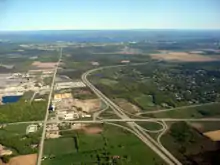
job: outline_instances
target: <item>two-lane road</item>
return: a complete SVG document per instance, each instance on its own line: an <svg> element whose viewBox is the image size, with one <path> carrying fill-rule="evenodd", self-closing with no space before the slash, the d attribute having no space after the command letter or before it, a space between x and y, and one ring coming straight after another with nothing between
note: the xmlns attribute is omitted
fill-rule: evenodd
<svg viewBox="0 0 220 165"><path fill-rule="evenodd" d="M44 121L43 129L40 143L39 150L38 154L37 165L41 165L42 154L43 154L44 143L46 132L46 128L49 112L48 110L50 106L51 102L51 100L54 88L56 75L58 70L59 65L62 57L62 48L60 48L60 54L59 59L58 61L55 69L54 72L51 85L50 90L49 96L48 98L48 102L47 106L46 113Z"/></svg>

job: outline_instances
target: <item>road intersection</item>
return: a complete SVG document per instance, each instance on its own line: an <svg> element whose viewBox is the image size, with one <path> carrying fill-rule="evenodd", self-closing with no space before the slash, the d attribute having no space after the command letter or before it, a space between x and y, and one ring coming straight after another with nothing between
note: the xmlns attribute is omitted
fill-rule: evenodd
<svg viewBox="0 0 220 165"><path fill-rule="evenodd" d="M137 124L134 121L130 120L129 116L126 115L122 109L107 97L92 84L87 78L88 75L96 71L101 70L104 68L112 68L110 67L102 67L100 68L91 70L83 74L81 78L82 78L82 80L98 97L115 112L116 115L126 122L129 127L134 131L136 136L140 139L156 153L168 164L171 165L181 165L181 164L175 157L170 154L168 150L166 150L163 146L159 145L158 144L151 136L144 131L142 127L141 127ZM141 65L146 64L144 63L142 64L133 64L136 65ZM118 66L114 66L112 67L116 67Z"/></svg>
<svg viewBox="0 0 220 165"><path fill-rule="evenodd" d="M46 131L46 125L54 123L58 124L61 123L104 123L119 127L129 131L135 135L141 140L164 160L167 164L172 165L181 165L181 163L167 150L163 146L161 142L161 137L164 135L168 128L165 122L189 121L193 122L220 121L220 118L198 118L200 119L192 118L185 119L183 118L146 118L142 117L138 118L130 118L124 110L117 105L107 97L92 84L86 77L94 72L105 69L128 66L128 65L120 65L103 67L93 69L88 71L81 76L82 80L101 100L105 103L106 107L99 111L95 112L92 119L84 120L69 120L65 121L61 120L54 120L56 121L48 120L48 111L51 101L51 96L52 98L55 83L55 79L57 72L62 56L62 48L60 51L60 57L57 64L56 68L54 72L53 79L51 84L50 93L48 99L48 103L45 117L44 121L32 121L12 123L7 123L8 125L12 124L35 123L43 123L43 130L39 148L38 156L37 165L41 165L43 154L43 150ZM161 129L155 130L149 130L140 126L135 122L151 122L156 123L161 125ZM105 119L99 117L101 113L105 111L110 108L120 119ZM151 137L148 133L160 133L156 140ZM129 65L130 66L142 65L146 64L146 62L142 63L130 64ZM156 111L146 112L149 113L160 113ZM121 125L120 122L124 123L128 126ZM162 110L160 112L170 111L168 110ZM179 110L184 108L178 108ZM173 108L169 110L174 110ZM209 103L212 104L214 103Z"/></svg>

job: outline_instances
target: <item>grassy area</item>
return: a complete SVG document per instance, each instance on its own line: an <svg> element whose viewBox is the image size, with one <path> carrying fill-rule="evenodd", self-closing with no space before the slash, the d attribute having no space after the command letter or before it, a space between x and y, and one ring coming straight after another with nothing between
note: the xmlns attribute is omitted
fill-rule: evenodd
<svg viewBox="0 0 220 165"><path fill-rule="evenodd" d="M136 99L134 99L137 103L138 104L142 107L148 109L146 108L154 106L153 100L151 95L147 95L141 94L140 96L134 98Z"/></svg>
<svg viewBox="0 0 220 165"><path fill-rule="evenodd" d="M24 93L23 98L23 99L28 100L30 100L32 97L34 93L33 91L28 91Z"/></svg>
<svg viewBox="0 0 220 165"><path fill-rule="evenodd" d="M159 113L151 114L147 115L149 114L142 115L144 116L148 116L160 118L196 118L211 117L215 117L220 115L220 113L219 109L220 103L213 103L215 104L203 105L197 107L193 107L181 109L173 110Z"/></svg>
<svg viewBox="0 0 220 165"><path fill-rule="evenodd" d="M55 52L51 53L46 54L48 53L39 56L38 61L43 62L57 62L59 58L58 53L56 50Z"/></svg>
<svg viewBox="0 0 220 165"><path fill-rule="evenodd" d="M98 116L105 119L118 119L119 118L114 112L111 108L109 108L103 112Z"/></svg>
<svg viewBox="0 0 220 165"><path fill-rule="evenodd" d="M8 136L22 135L26 133L26 127L30 124L19 124L15 125L8 125L5 127L0 129L0 136L6 136L10 137Z"/></svg>
<svg viewBox="0 0 220 165"><path fill-rule="evenodd" d="M43 79L44 84L47 85L51 85L52 79L52 77L47 77Z"/></svg>
<svg viewBox="0 0 220 165"><path fill-rule="evenodd" d="M46 111L46 106L47 102L46 101L34 102L30 104L29 102L26 102L22 99L18 101L19 102L3 105L0 106L0 123L16 122L23 121L30 121L41 120L44 118Z"/></svg>
<svg viewBox="0 0 220 165"><path fill-rule="evenodd" d="M154 122L137 122L137 124L144 128L148 130L159 130L163 127L159 124Z"/></svg>
<svg viewBox="0 0 220 165"><path fill-rule="evenodd" d="M101 80L100 78L100 83L105 84L103 85L113 86L117 84L119 82L111 79L103 78Z"/></svg>
<svg viewBox="0 0 220 165"><path fill-rule="evenodd" d="M12 151L12 154L10 155L5 155L0 157L0 159L4 161L6 163L12 158L19 155L25 155L30 154L37 153L40 139L42 132L42 128L38 128L38 131L34 133L32 133L26 134L26 127L30 124L19 124L15 125L8 125L0 128L0 144L4 146Z"/></svg>
<svg viewBox="0 0 220 165"><path fill-rule="evenodd" d="M203 133L206 132L211 131L220 130L220 122L208 121L210 122L188 122L188 124L192 126L198 130Z"/></svg>
<svg viewBox="0 0 220 165"><path fill-rule="evenodd" d="M162 143L176 158L182 162L182 164L192 165L199 164L219 164L219 146L218 142L211 141L210 139L202 135L200 132L193 128L191 126L184 122L177 122L172 124L169 130L162 138Z"/></svg>
<svg viewBox="0 0 220 165"><path fill-rule="evenodd" d="M108 165L112 164L123 165L141 165L146 163L151 165L160 164L160 165L164 164L162 160L152 151L146 146L137 138L133 135L128 132L116 127L105 125L103 127L103 132L99 134L89 134L80 131L76 132L72 131L65 135L61 138L57 139L50 139L45 141L45 146L44 155L51 156L51 159L47 159L43 161L43 165L71 165L69 164L75 165L88 164L86 165L97 164L104 164ZM113 159L114 156L119 156L119 159ZM73 139L77 136L77 142ZM77 144L78 147L76 147L76 142Z"/></svg>
<svg viewBox="0 0 220 165"><path fill-rule="evenodd" d="M65 137L67 138L62 138L46 140L45 142L45 146L44 149L45 147L44 154L47 155L61 155L71 153L73 152L74 145L74 141L72 137Z"/></svg>

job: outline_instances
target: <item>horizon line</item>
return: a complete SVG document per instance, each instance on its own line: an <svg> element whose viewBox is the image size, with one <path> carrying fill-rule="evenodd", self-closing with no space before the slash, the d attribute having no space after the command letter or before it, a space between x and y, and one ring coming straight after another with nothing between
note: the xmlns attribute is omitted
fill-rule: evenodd
<svg viewBox="0 0 220 165"><path fill-rule="evenodd" d="M164 28L165 29L161 28L148 28L150 29L146 28L130 28L126 29L49 29L31 30L33 29L29 30L1 30L0 28L0 32L28 32L45 31L145 31L149 30L162 31L160 30L167 31L172 31L170 30L177 31L188 31L186 30L193 31L220 31L220 28L216 29L204 29L200 28L202 29L197 28L199 29L193 28Z"/></svg>

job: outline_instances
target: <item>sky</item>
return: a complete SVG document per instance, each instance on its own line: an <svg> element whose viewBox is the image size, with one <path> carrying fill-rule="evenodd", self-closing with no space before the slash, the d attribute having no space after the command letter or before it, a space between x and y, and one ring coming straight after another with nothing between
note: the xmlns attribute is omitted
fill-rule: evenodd
<svg viewBox="0 0 220 165"><path fill-rule="evenodd" d="M71 30L69 29L77 30L122 29L220 29L220 0L0 0L0 31L41 30Z"/></svg>

